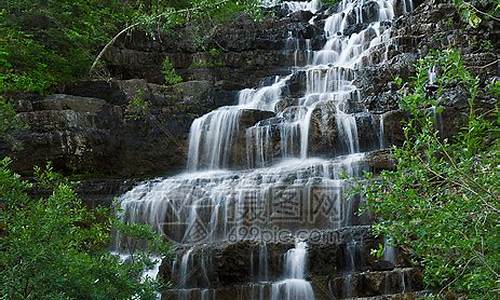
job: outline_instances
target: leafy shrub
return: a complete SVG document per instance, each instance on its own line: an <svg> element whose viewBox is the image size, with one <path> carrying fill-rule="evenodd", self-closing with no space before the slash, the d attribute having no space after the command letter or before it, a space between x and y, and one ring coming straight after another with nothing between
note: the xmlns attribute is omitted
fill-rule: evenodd
<svg viewBox="0 0 500 300"><path fill-rule="evenodd" d="M126 108L125 115L126 120L132 120L136 121L138 120L145 119L150 112L150 102L144 99L144 91L140 89L132 99L130 99Z"/></svg>
<svg viewBox="0 0 500 300"><path fill-rule="evenodd" d="M453 0L453 3L463 21L467 22L472 28L477 28L481 23L485 19L493 19L498 22L499 20L497 16L500 8L497 1L489 0L478 1L473 4L470 2L462 0ZM489 7L488 11L482 11L475 6L480 6Z"/></svg>
<svg viewBox="0 0 500 300"><path fill-rule="evenodd" d="M209 51L210 56L213 58L219 58L221 55L222 54L220 50L216 48L211 48Z"/></svg>
<svg viewBox="0 0 500 300"><path fill-rule="evenodd" d="M418 62L416 75L411 83L411 92L402 99L401 107L412 115L404 128L405 140L404 145L393 150L397 165L396 170L384 172L366 188L367 208L379 218L373 229L398 244L412 249L417 260L421 261L424 267L424 278L427 285L433 288L440 288L440 294L450 291L466 294L470 299L493 299L497 296L500 266L500 238L498 234L500 173L497 168L500 164L498 129L499 114L497 109L479 115L476 105L479 82L463 65L460 55L454 50L433 53ZM469 114L467 123L461 132L451 140L441 138L436 125L436 112L442 111L437 99L445 90L458 85L462 86L469 94ZM439 71L436 79L437 91L431 94L427 89L430 68L436 66Z"/></svg>
<svg viewBox="0 0 500 300"><path fill-rule="evenodd" d="M117 220L109 210L100 209L90 210L84 207L69 183L60 175L54 174L50 166L44 170L38 168L35 172L39 179L33 184L22 180L10 170L10 159L2 159L0 165L0 237L0 299L155 299L155 293L161 284L154 280L140 278L144 269L151 266L153 262L150 258L151 253L168 254L168 249L164 243L149 227L142 225L126 225ZM108 247L111 242L111 228L116 228L128 237L148 241L149 248L131 251L131 260L125 263L116 255L110 253ZM32 197L29 191L34 186L48 190L48 198Z"/></svg>
<svg viewBox="0 0 500 300"><path fill-rule="evenodd" d="M1 139L14 150L18 150L22 149L22 145L19 141L14 138L13 134L17 131L28 126L19 119L13 105L9 102L0 97L0 139Z"/></svg>
<svg viewBox="0 0 500 300"><path fill-rule="evenodd" d="M403 85L403 80L400 76L396 76L395 78L394 76L393 82L397 88L401 88Z"/></svg>
<svg viewBox="0 0 500 300"><path fill-rule="evenodd" d="M11 103L8 102L1 97L0 98L0 137L3 137L12 131L23 127L23 125L17 117L17 113Z"/></svg>
<svg viewBox="0 0 500 300"><path fill-rule="evenodd" d="M120 1L110 0L103 1L37 0L7 0L0 2L0 52L3 57L0 61L0 71L4 74L0 80L0 92L17 90L39 92L45 92L57 83L63 83L84 77L87 73L96 51L110 36L118 30L130 14L127 5L120 5Z"/></svg>
<svg viewBox="0 0 500 300"><path fill-rule="evenodd" d="M173 85L182 82L182 77L181 77L177 74L173 65L171 61L167 56L163 61L162 66L162 70L161 70L164 77L165 84L169 85Z"/></svg>

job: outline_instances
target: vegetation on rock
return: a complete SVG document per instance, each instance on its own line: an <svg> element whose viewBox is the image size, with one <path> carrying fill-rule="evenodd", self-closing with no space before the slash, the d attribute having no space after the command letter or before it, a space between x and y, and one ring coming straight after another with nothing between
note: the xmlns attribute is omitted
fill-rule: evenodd
<svg viewBox="0 0 500 300"><path fill-rule="evenodd" d="M22 123L20 121L17 117L17 114L12 104L8 102L1 97L0 98L0 138L4 138L12 131L22 127Z"/></svg>
<svg viewBox="0 0 500 300"><path fill-rule="evenodd" d="M500 21L500 18L496 17L498 15L500 8L498 1L489 0L485 0L472 3L467 1L461 0L453 0L453 3L457 10L463 20L469 24L472 28L477 28L484 18L485 20L491 19L496 21ZM488 9L485 11L479 9L480 6Z"/></svg>
<svg viewBox="0 0 500 300"><path fill-rule="evenodd" d="M103 46L119 33L125 33L133 29L142 29L151 32L164 31L188 22L208 28L231 17L237 12L246 11L257 17L258 1L200 0L170 0L148 1L93 0L89 1L51 0L45 1L8 0L0 2L0 93L11 91L27 91L44 93L57 84L61 84L88 77L90 67L96 62L96 55Z"/></svg>
<svg viewBox="0 0 500 300"><path fill-rule="evenodd" d="M130 99L126 108L125 113L125 120L132 120L137 121L146 118L150 111L150 102L144 99L144 91L140 89L134 97Z"/></svg>
<svg viewBox="0 0 500 300"><path fill-rule="evenodd" d="M482 93L494 93L493 97L498 97L498 82L493 83L487 91L479 90L479 80L465 68L458 52L451 50L433 53L418 61L409 93L402 98L401 107L411 115L404 128L405 140L403 146L392 149L397 163L395 171L384 171L366 190L367 208L378 216L378 223L374 227L375 231L387 237L396 244L414 251L415 259L423 263L425 280L430 287L438 288L438 295L453 292L466 295L472 299L493 299L498 296L500 249L500 238L498 234L498 226L500 203L499 184L500 146L498 137L500 117L497 106L487 111L478 102L478 96ZM444 139L439 135L438 116L443 110L441 99L444 92L458 87L467 91L469 110L467 123L459 134L449 139ZM432 69L438 71L434 81L429 77Z"/></svg>
<svg viewBox="0 0 500 300"><path fill-rule="evenodd" d="M169 85L173 85L182 82L182 77L177 74L173 65L169 57L166 57L163 62L161 71L164 77L164 80L165 84Z"/></svg>
<svg viewBox="0 0 500 300"><path fill-rule="evenodd" d="M19 149L23 146L13 137L13 133L15 133L26 126L18 117L14 107L11 103L0 97L0 144L2 140L8 144L12 149Z"/></svg>

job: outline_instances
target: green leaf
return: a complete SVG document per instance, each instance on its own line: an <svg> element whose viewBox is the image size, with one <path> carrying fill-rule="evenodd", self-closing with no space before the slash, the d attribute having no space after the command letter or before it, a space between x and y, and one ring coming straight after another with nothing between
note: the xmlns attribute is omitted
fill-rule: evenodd
<svg viewBox="0 0 500 300"><path fill-rule="evenodd" d="M472 13L469 18L468 21L469 21L469 25L474 28L477 28L481 22L482 21L480 17L479 17L474 13Z"/></svg>

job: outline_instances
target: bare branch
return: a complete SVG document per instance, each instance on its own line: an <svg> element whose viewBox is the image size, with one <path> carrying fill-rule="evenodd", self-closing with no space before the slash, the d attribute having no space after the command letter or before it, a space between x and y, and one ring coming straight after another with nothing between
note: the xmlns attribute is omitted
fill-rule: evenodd
<svg viewBox="0 0 500 300"><path fill-rule="evenodd" d="M118 38L130 30L143 24L142 21L133 24L125 28L115 35L103 48L97 56L94 61L89 71L90 75L92 73L98 62L110 47L115 43ZM188 8L174 11L170 11L159 14L148 20L155 20L164 17L170 16L176 14L180 14L189 13L205 9L208 7L199 6L199 7ZM209 6L212 7L219 8L219 6L229 2L229 0L222 0Z"/></svg>

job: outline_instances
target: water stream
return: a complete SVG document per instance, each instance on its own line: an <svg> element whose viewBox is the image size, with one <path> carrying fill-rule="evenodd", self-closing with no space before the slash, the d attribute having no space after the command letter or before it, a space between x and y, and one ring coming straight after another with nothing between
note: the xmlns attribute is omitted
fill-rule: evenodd
<svg viewBox="0 0 500 300"><path fill-rule="evenodd" d="M383 119L369 115L369 125L359 125L368 112L359 108L361 95L354 83L357 70L373 63L383 63L386 57L387 45L390 41L390 23L395 15L393 0L370 1L342 0L333 13L325 18L323 34L326 41L322 49L312 50L310 40L299 41L291 31L286 45L296 55L288 76L277 76L266 86L239 91L237 105L219 108L195 120L191 125L186 173L168 178L161 178L143 183L121 196L122 217L128 222L148 223L185 251L172 264L173 273L179 277L178 287L173 293L179 299L217 299L216 282L210 278L210 262L200 259L210 254L196 255L197 251L219 243L237 243L243 241L258 241L258 250L249 254L249 273L253 281L245 286L252 291L245 299L302 300L314 299L313 287L307 277L308 240L297 240L295 236L300 229L312 229L323 231L354 226L356 202L345 200L345 194L353 177L360 176L366 168L364 151L385 147ZM283 256L283 273L273 277L270 270L270 248L262 233L273 234L285 231L295 243ZM321 1L274 1L263 1L267 7L278 5L289 11L308 10L315 13L321 10ZM327 139L327 134L334 135L334 150L317 155L310 155L319 142ZM362 131L372 130L379 139L371 144L360 139ZM298 80L303 87L299 96L289 94L289 86ZM249 125L242 121L266 111L270 115ZM300 66L297 58L302 50L306 58L305 66ZM411 1L403 1L404 11L412 9ZM346 35L347 29L357 25L359 30ZM351 269L349 273L355 271L355 257L352 253ZM318 199L327 197L328 203L318 203ZM191 278L203 273L203 280ZM354 241L351 245L353 252L358 245Z"/></svg>

